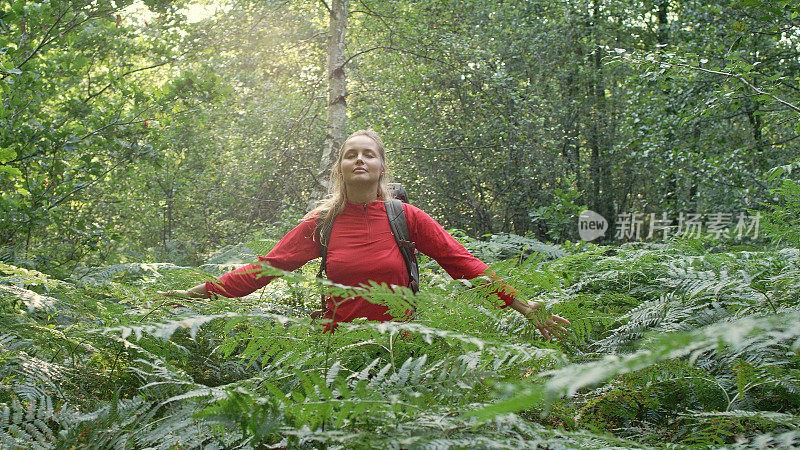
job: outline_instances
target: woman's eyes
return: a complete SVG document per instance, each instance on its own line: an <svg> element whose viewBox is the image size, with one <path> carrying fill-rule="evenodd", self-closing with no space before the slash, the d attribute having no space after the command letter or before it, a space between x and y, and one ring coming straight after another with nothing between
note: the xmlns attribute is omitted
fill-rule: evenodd
<svg viewBox="0 0 800 450"><path fill-rule="evenodd" d="M344 156L345 159L354 159L358 157L358 153L356 152L346 152ZM374 158L375 156L376 155L372 152L365 152L362 157L369 158Z"/></svg>

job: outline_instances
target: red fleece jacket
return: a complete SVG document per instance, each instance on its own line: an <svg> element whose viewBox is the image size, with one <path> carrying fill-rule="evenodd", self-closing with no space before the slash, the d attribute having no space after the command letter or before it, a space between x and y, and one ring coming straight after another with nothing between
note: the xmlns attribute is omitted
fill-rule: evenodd
<svg viewBox="0 0 800 450"><path fill-rule="evenodd" d="M328 247L327 262L327 274L330 281L348 286L361 286L371 281L396 286L407 286L409 281L406 266L392 233L383 202L379 200L364 204L347 203L344 211L335 219ZM411 240L418 250L437 261L454 279L471 279L486 274L487 266L471 254L434 220L420 209L404 203L404 210ZM269 254L258 258L260 262L279 269L291 271L320 256L320 243L315 237L316 219L302 222L279 241ZM222 276L218 282L207 282L206 286L209 296L240 297L251 293L269 283L273 277L259 277L259 265L250 264ZM343 299L328 297L325 317L338 322L348 322L361 317L378 321L394 320L386 306L376 304L359 297ZM514 301L515 289L505 286L495 292L507 307Z"/></svg>

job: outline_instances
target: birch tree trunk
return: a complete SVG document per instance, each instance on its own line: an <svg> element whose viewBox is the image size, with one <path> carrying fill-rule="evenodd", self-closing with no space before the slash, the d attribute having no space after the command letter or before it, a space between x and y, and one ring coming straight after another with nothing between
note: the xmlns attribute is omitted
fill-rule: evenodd
<svg viewBox="0 0 800 450"><path fill-rule="evenodd" d="M349 0L332 0L329 8L330 16L327 63L328 72L329 94L326 134L321 156L318 177L318 186L327 190L329 183L330 170L337 157L337 153L346 137L346 115L347 111L346 96L346 78L344 69L345 61L345 42L349 8ZM319 192L319 199L323 196L325 192Z"/></svg>

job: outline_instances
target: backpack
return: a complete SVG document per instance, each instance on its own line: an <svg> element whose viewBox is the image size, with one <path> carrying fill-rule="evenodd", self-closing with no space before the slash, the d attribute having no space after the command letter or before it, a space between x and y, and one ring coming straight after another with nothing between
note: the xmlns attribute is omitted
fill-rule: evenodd
<svg viewBox="0 0 800 450"><path fill-rule="evenodd" d="M402 203L408 203L407 193L400 183L389 183L389 188L397 198L384 202L390 227L405 262L409 277L409 288L416 294L419 289L419 269L414 242L410 242L410 237ZM324 231L320 230L321 265L316 278L321 278L326 269L327 253L327 248L332 227ZM312 311L312 318L320 317L327 307L325 294L321 294L322 311Z"/></svg>

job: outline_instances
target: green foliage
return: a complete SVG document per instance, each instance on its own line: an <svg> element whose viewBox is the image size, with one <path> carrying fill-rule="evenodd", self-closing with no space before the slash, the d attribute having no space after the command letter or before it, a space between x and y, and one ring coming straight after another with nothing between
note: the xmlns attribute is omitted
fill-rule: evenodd
<svg viewBox="0 0 800 450"><path fill-rule="evenodd" d="M430 261L423 261L423 291L417 296L384 286L346 287L314 280L311 264L244 299L193 301L160 298L155 290L190 286L264 253L301 217L315 184L327 102L325 46L328 13L318 1L233 2L206 20L190 24L181 9L188 2L144 1L153 18L128 16L129 1L3 2L0 11L0 371L0 447L168 448L172 447L555 448L670 446L753 448L800 446L799 261L797 163L797 81L797 5L789 1L571 3L567 2L361 1L350 16L347 71L350 128L374 127L386 137L393 171L418 204L441 221L484 238L457 237L521 293L572 321L569 338L559 343L541 343L530 323L508 311L497 311L487 295L495 285L455 283ZM586 206L612 220L618 211L759 213L770 243L678 240L607 247L574 243L576 214ZM419 314L412 323L352 323L326 334L306 317L320 293L362 295L401 314L413 303Z"/></svg>
<svg viewBox="0 0 800 450"><path fill-rule="evenodd" d="M770 191L777 199L767 204L768 210L765 214L764 221L762 228L776 240L796 247L800 247L800 209L800 185L796 179L796 170L800 167L800 163L796 162L791 164L775 167L768 172L766 180L777 185Z"/></svg>
<svg viewBox="0 0 800 450"><path fill-rule="evenodd" d="M621 435L643 439L641 429L651 425L650 434L654 431L652 425L661 425L663 434L654 436L647 440L651 444L670 439L672 423L679 415L686 411L711 411L724 410L727 406L725 390L720 386L714 376L700 369L693 367L683 360L667 360L636 372L620 376L604 386L585 394L586 401L580 411L578 422L591 429L624 430Z"/></svg>
<svg viewBox="0 0 800 450"><path fill-rule="evenodd" d="M208 420L218 420L222 422L233 422L238 426L243 436L247 436L252 443L266 444L276 432L281 420L281 412L275 406L270 398L255 398L242 388L231 392L195 415Z"/></svg>
<svg viewBox="0 0 800 450"><path fill-rule="evenodd" d="M585 210L586 206L578 203L583 193L574 188L574 180L567 180L571 185L569 189L564 189L557 187L553 189L553 199L549 205L540 207L530 213L533 223L540 222L547 230L547 236L552 240L556 242L563 242L568 239L576 240L577 234L577 227L575 226L577 219L581 212Z"/></svg>
<svg viewBox="0 0 800 450"><path fill-rule="evenodd" d="M569 253L563 248L557 245L544 243L536 239L507 233L489 235L487 240L476 240L457 230L451 230L453 233L470 252L484 261L500 261L516 257L522 260L538 254L554 259L565 256Z"/></svg>
<svg viewBox="0 0 800 450"><path fill-rule="evenodd" d="M753 434L792 430L784 425L723 430L712 439L713 431L695 434L685 428L691 415L681 416L681 411L796 411L799 399L796 380L800 366L795 349L800 341L796 292L782 282L784 273L797 273L797 258L794 250L686 255L677 246L648 250L621 250L617 255L598 260L593 253L573 255L550 265L556 269L579 258L592 258L595 262L582 281L573 281L572 287L578 293L566 291L567 302L586 302L584 292L605 281L604 297L608 299L608 290L623 290L637 297L639 301L618 305L628 311L606 325L607 336L591 344L601 357L540 374L544 384L514 383L508 387L509 397L485 409L481 416L487 417L532 406L540 407L560 395L573 396L582 407L579 422L593 429L614 430L619 436L644 438L651 443L667 441L711 445L729 444L737 433ZM711 430L716 419L702 416L699 428ZM783 293L779 302L770 300L778 291ZM619 265L618 260L627 260L629 264ZM592 391L585 390L598 385L602 386Z"/></svg>
<svg viewBox="0 0 800 450"><path fill-rule="evenodd" d="M285 287L271 287L244 299L189 302L155 298L154 290L169 286L186 286L206 274L168 264L128 264L82 269L69 282L57 281L42 273L3 265L0 376L3 380L0 439L12 448L29 439L47 448L81 441L90 446L159 446L168 438L185 445L332 446L383 448L410 446L530 447L535 445L597 448L671 444L756 447L762 443L795 442L800 404L798 277L800 254L794 249L737 250L717 247L710 253L694 242L675 242L669 245L629 245L614 249L594 246L574 247L560 257L539 251L493 264L492 268L529 298L536 298L573 322L571 336L561 344L537 342L532 325L512 312L494 310L485 295L491 284L461 288L425 268L422 278L433 279L416 298L418 317L414 322L340 324L335 333L325 333L306 316L306 303L296 301L294 288L306 293L312 306L320 289L336 295L361 295L399 310L407 309L408 293L372 285L370 292L313 279L312 272L265 271L264 275L281 275ZM496 237L522 253L534 241Z"/></svg>
<svg viewBox="0 0 800 450"><path fill-rule="evenodd" d="M788 164L796 155L797 36L781 32L795 25L797 11L790 2L626 3L511 2L502 4L444 0L424 5L403 0L367 1L351 13L347 57L349 129L373 126L386 137L394 176L407 185L413 201L446 225L466 230L473 235L512 233L560 243L576 238L575 215L585 205L607 217L613 230L616 213L740 212L757 209L774 196L760 179L771 167ZM230 3L203 21L189 22L181 9L187 2L123 2L56 1L35 7L2 7L0 136L0 257L7 262L66 276L74 265L164 261L195 267L217 248L238 243L267 227L284 228L301 216L320 180L315 179L327 105L325 50L328 14L321 3L302 0L285 3L243 1ZM42 30L41 41L29 30Z"/></svg>
<svg viewBox="0 0 800 450"><path fill-rule="evenodd" d="M152 80L141 75L154 72L173 61L176 39L139 35L122 23L121 10L132 1L94 1L6 2L0 8L0 97L0 185L3 193L0 199L0 246L15 250L3 260L52 270L108 250L109 242L120 238L114 222L102 213L120 200L103 187L140 161L154 157L157 153L148 141L148 121L153 119L150 91ZM25 261L24 251L50 257Z"/></svg>

